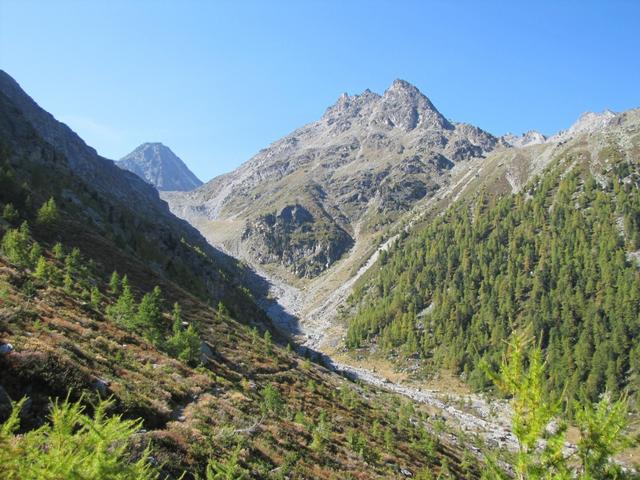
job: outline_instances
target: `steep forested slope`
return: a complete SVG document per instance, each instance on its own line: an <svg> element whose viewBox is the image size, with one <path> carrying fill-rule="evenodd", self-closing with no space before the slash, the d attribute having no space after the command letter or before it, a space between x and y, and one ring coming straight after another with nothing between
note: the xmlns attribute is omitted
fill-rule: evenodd
<svg viewBox="0 0 640 480"><path fill-rule="evenodd" d="M369 347L375 343L387 354L399 354L404 358L417 356L428 374L443 367L452 369L477 388L487 387L488 381L479 365L482 358L495 365L513 332L530 328L547 352L549 365L547 389L558 395L565 391L569 399L584 397L594 401L605 389L616 393L628 388L637 393L639 385L640 349L635 341L640 331L640 275L638 269L638 250L640 246L640 183L637 121L623 144L609 143L592 155L584 140L566 151L518 194L494 195L486 190L457 202L423 228L404 236L380 262L380 268L353 294L352 301L358 311L349 319L347 342L350 347Z"/></svg>

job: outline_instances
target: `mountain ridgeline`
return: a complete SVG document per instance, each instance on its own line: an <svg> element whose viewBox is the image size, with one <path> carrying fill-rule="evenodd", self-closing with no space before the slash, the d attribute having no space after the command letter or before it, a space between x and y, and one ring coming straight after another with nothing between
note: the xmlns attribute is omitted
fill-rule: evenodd
<svg viewBox="0 0 640 480"><path fill-rule="evenodd" d="M116 163L119 167L134 173L160 191L190 191L203 184L189 169L180 158L173 153L170 149L161 143L144 143Z"/></svg>
<svg viewBox="0 0 640 480"><path fill-rule="evenodd" d="M107 478L181 479L488 478L638 478L608 459L628 446L626 394L635 416L640 383L640 128L640 110L584 114L571 128L548 138L537 132L496 137L478 128L446 119L415 86L398 79L382 94L343 95L320 118L277 141L232 172L203 185L169 149L160 144L143 144L119 163L101 157L67 127L37 105L10 76L0 70L0 423L0 478ZM456 391L424 389L424 381L437 379L443 373L454 373ZM581 434L576 446L566 445L561 403ZM303 333L275 329L280 314ZM469 395L459 379L491 396ZM511 398L510 404L493 397L493 385ZM513 431L502 429L503 416L513 418ZM534 337L538 348L522 345ZM300 349L288 342L307 341Z"/></svg>

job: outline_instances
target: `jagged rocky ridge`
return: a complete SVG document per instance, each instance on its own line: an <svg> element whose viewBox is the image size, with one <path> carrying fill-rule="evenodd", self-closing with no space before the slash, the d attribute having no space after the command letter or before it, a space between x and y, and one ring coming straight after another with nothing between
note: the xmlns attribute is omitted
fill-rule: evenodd
<svg viewBox="0 0 640 480"><path fill-rule="evenodd" d="M328 108L322 118L295 131L266 148L233 172L218 177L192 192L184 194L164 194L173 212L199 226L209 240L252 262L280 265L298 276L315 277L342 257L359 235L375 231L421 199L431 195L443 185L450 169L457 163L484 156L496 147L498 139L473 125L448 121L416 87L403 80L396 80L381 96L368 90L359 95L342 94L334 105ZM303 209L309 214L303 226L288 222L287 210ZM279 220L270 222L271 215Z"/></svg>
<svg viewBox="0 0 640 480"><path fill-rule="evenodd" d="M119 167L132 172L161 191L190 191L203 184L189 169L185 164L172 150L161 143L144 143L116 163Z"/></svg>

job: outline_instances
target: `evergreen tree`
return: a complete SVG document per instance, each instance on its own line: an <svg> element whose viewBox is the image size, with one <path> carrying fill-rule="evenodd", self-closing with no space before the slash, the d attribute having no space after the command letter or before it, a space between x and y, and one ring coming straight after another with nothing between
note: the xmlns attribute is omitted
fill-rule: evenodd
<svg viewBox="0 0 640 480"><path fill-rule="evenodd" d="M40 245L36 242L34 241L29 251L29 263L30 265L35 266L39 259L42 255L42 249Z"/></svg>
<svg viewBox="0 0 640 480"><path fill-rule="evenodd" d="M161 343L163 336L163 325L161 307L161 291L158 285L150 292L145 294L139 303L134 321L136 327L140 328L148 340L157 345Z"/></svg>
<svg viewBox="0 0 640 480"><path fill-rule="evenodd" d="M574 399L584 395L594 402L606 389L614 398L628 387L638 391L640 383L629 366L634 340L640 333L640 273L635 263L627 260L627 250L631 236L640 231L640 186L636 181L619 183L618 191L603 189L585 164L578 164L569 171L561 164L553 167L519 194L492 197L480 192L476 198L457 202L421 230L399 239L392 247L368 282L357 287L349 301L356 307L356 314L349 319L345 343L352 348L377 346L382 353L392 354L401 361L406 356L417 356L430 369L448 368L461 375L476 389L486 388L490 382L478 365L482 358L495 363L504 352L505 344L517 325L529 325L540 334L541 348L548 351L553 360L544 383L549 394L565 391ZM625 218L624 239L616 226L621 216ZM636 166L626 165L626 174L640 175Z"/></svg>
<svg viewBox="0 0 640 480"><path fill-rule="evenodd" d="M126 274L122 279L122 291L118 299L115 304L111 305L107 309L107 314L112 320L126 328L134 328L134 316L136 312L136 307L134 298Z"/></svg>
<svg viewBox="0 0 640 480"><path fill-rule="evenodd" d="M64 257L64 251L63 247L61 243L56 243L52 249L52 254L54 258L58 260L62 260Z"/></svg>
<svg viewBox="0 0 640 480"><path fill-rule="evenodd" d="M109 283L109 292L114 295L117 295L119 291L120 281L120 279L117 271L114 270L111 275Z"/></svg>
<svg viewBox="0 0 640 480"><path fill-rule="evenodd" d="M2 216L8 223L14 224L18 221L19 217L19 213L18 212L12 203L8 203L4 206Z"/></svg>
<svg viewBox="0 0 640 480"><path fill-rule="evenodd" d="M488 365L484 365L487 373L501 390L510 397L513 411L512 430L518 441L519 447L514 467L515 478L522 480L565 479L594 480L638 478L634 473L624 471L612 460L613 456L632 444L626 430L628 426L628 412L626 400L611 401L607 394L596 406L586 403L575 403L576 422L581 433L578 448L579 466L563 454L563 450L566 440L566 423L557 417L560 411L559 402L550 401L544 390L545 366L542 350L538 347L530 347L527 335L517 334L510 343L504 356L498 373L494 373ZM485 476L492 479L504 479L509 478L498 466L496 460L488 456L490 469ZM549 428L552 421L556 422L555 427Z"/></svg>
<svg viewBox="0 0 640 480"><path fill-rule="evenodd" d="M53 403L51 414L51 423L21 434L16 433L20 426L20 413L27 398L14 404L11 416L0 428L0 468L3 478L28 480L45 479L108 479L131 480L151 480L159 478L157 470L151 465L149 451L144 451L136 460L129 456L130 442L133 436L141 428L141 421L125 420L118 416L111 417L106 414L114 402L102 401L95 406L92 417L86 414L84 408L80 403L58 402Z"/></svg>
<svg viewBox="0 0 640 480"><path fill-rule="evenodd" d="M98 309L100 305L102 297L102 296L99 290L96 286L93 286L90 291L90 301L91 305L94 309Z"/></svg>
<svg viewBox="0 0 640 480"><path fill-rule="evenodd" d="M172 315L172 330L175 335L181 331L182 331L182 310L180 304L176 301L173 306Z"/></svg>
<svg viewBox="0 0 640 480"><path fill-rule="evenodd" d="M36 266L34 272L34 277L42 281L46 282L49 278L50 274L50 270L49 265L44 256L41 255L36 262Z"/></svg>
<svg viewBox="0 0 640 480"><path fill-rule="evenodd" d="M168 352L173 356L192 366L196 366L200 363L201 357L201 340L197 331L193 325L189 325L186 329L183 328L182 319L182 315L180 305L176 302L174 305L172 315L173 322L172 329L173 334L168 339L166 344Z"/></svg>
<svg viewBox="0 0 640 480"><path fill-rule="evenodd" d="M73 248L65 258L65 270L69 275L73 276L77 274L81 263L81 256L79 248Z"/></svg>
<svg viewBox="0 0 640 480"><path fill-rule="evenodd" d="M63 286L64 290L68 293L72 293L74 285L74 281L72 276L70 272L66 271L64 274L63 281Z"/></svg>
<svg viewBox="0 0 640 480"><path fill-rule="evenodd" d="M276 416L280 414L282 410L284 405L279 391L270 383L261 390L260 394L262 399L261 408L263 414L272 414Z"/></svg>
<svg viewBox="0 0 640 480"><path fill-rule="evenodd" d="M226 317L230 316L230 311L222 301L219 301L217 305L217 317L220 318Z"/></svg>
<svg viewBox="0 0 640 480"><path fill-rule="evenodd" d="M10 229L4 234L0 248L4 256L11 262L24 267L29 266L29 253L30 235L28 225L25 221L19 229Z"/></svg>
<svg viewBox="0 0 640 480"><path fill-rule="evenodd" d="M57 206L53 196L41 206L37 213L37 223L43 225L50 225L56 222L59 218L59 214Z"/></svg>

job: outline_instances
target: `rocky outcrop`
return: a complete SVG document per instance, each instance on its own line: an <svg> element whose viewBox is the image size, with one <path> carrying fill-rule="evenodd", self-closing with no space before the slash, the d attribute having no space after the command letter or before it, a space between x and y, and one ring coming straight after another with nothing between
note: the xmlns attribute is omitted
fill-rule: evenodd
<svg viewBox="0 0 640 480"><path fill-rule="evenodd" d="M587 134L596 132L608 126L613 121L616 116L616 113L609 110L605 110L601 113L591 112L586 112L581 115L575 123L570 126L567 130L561 131L549 138L549 142L563 142L582 134Z"/></svg>
<svg viewBox="0 0 640 480"><path fill-rule="evenodd" d="M243 241L247 242L249 250L258 263L263 264L277 263L283 265L296 275L302 277L314 277L329 267L344 254L353 244L352 237L328 217L316 218L303 206L297 204L286 206L277 213L264 215L248 222L242 236Z"/></svg>
<svg viewBox="0 0 640 480"><path fill-rule="evenodd" d="M144 143L116 163L121 168L134 173L160 191L190 191L203 184L189 169L182 160L167 147L161 143Z"/></svg>

